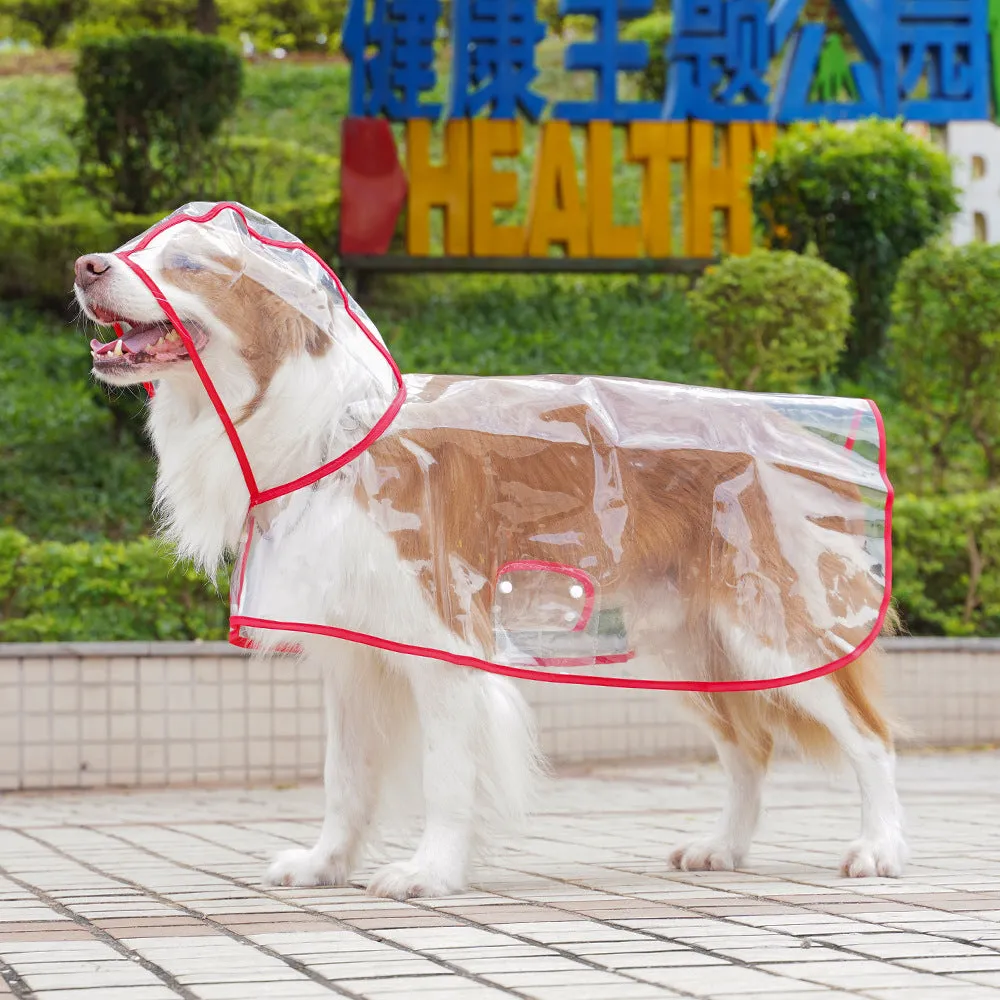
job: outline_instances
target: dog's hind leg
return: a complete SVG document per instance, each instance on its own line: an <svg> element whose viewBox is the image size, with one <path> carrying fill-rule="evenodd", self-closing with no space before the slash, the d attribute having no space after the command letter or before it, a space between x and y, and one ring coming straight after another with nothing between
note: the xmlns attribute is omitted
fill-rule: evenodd
<svg viewBox="0 0 1000 1000"><path fill-rule="evenodd" d="M782 687L769 696L749 695L767 710L772 729L786 731L808 755L821 758L844 755L855 771L861 795L861 836L850 848L840 868L843 874L854 877L901 875L906 857L902 812L895 786L895 760L890 725L877 709L873 695L876 654L871 651L827 677ZM721 620L717 629L723 647L742 678L791 676L804 670L802 663L789 655L764 646L743 629L729 627Z"/></svg>
<svg viewBox="0 0 1000 1000"><path fill-rule="evenodd" d="M670 855L670 863L676 868L687 870L730 870L740 867L747 856L760 814L762 788L773 744L770 734L764 728L752 732L742 731L736 725L727 700L742 697L738 695L710 696L694 699L696 707L709 718L713 740L727 781L726 800L715 830L710 836L678 848Z"/></svg>
<svg viewBox="0 0 1000 1000"><path fill-rule="evenodd" d="M830 677L788 688L784 695L800 711L823 725L855 772L861 796L861 835L850 847L841 864L841 874L852 877L884 876L897 877L902 874L907 855L903 829L903 817L895 782L895 757L889 726L873 705L866 690L873 654L868 653Z"/></svg>
<svg viewBox="0 0 1000 1000"><path fill-rule="evenodd" d="M331 657L331 646L325 640L322 647L324 695L327 739L324 772L325 809L322 827L318 840L312 848L295 848L282 852L270 866L266 878L270 884L292 886L345 885L363 847L373 818L382 774L385 734L380 729L380 707L384 698L383 667L366 647L338 641Z"/></svg>

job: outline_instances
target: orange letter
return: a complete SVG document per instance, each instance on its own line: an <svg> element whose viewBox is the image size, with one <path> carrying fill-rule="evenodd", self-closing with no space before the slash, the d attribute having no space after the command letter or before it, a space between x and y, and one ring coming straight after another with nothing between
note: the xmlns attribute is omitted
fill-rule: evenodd
<svg viewBox="0 0 1000 1000"><path fill-rule="evenodd" d="M568 257L585 257L588 252L587 220L581 201L575 161L570 136L570 124L565 121L549 121L542 126L529 215L528 255L533 256L547 256L551 244L563 245Z"/></svg>
<svg viewBox="0 0 1000 1000"><path fill-rule="evenodd" d="M523 140L523 129L521 120L473 119L472 124L472 252L474 256L521 256L525 254L526 235L524 226L501 226L494 223L494 207L514 208L518 201L518 176L513 170L497 171L493 169L493 158L498 155L516 156L521 151Z"/></svg>
<svg viewBox="0 0 1000 1000"><path fill-rule="evenodd" d="M641 209L642 228L646 254L654 258L670 257L672 251L673 217L671 209L671 163L675 161L685 162L688 154L687 125L682 122L636 121L629 124L627 156L628 161L643 163L643 183Z"/></svg>
<svg viewBox="0 0 1000 1000"><path fill-rule="evenodd" d="M430 165L430 145L431 123L424 119L412 119L407 122L407 165L409 184L407 212L407 252L416 257L430 254L430 209L443 208L445 217L444 250L446 255L465 256L469 255L469 122L463 119L452 119L446 124L444 162L439 166Z"/></svg>
<svg viewBox="0 0 1000 1000"><path fill-rule="evenodd" d="M615 225L613 219L613 201L612 122L595 120L588 123L587 152L587 204L590 229L591 253L597 257L624 258L638 257L641 241L639 227L634 225Z"/></svg>
<svg viewBox="0 0 1000 1000"><path fill-rule="evenodd" d="M776 128L773 123L734 122L724 127L721 133L720 165L716 168L713 163L714 125L706 122L690 122L690 148L687 176L687 204L686 253L694 257L708 257L713 255L713 218L715 210L722 209L726 217L723 246L726 251L735 254L749 254L752 241L752 217L748 186L754 148L762 151L772 147Z"/></svg>

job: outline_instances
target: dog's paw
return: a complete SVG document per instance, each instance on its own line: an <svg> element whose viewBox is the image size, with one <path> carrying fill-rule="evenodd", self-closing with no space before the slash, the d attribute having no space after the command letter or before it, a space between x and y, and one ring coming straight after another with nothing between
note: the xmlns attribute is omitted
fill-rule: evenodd
<svg viewBox="0 0 1000 1000"><path fill-rule="evenodd" d="M672 852L669 859L670 865L677 869L688 871L727 871L734 870L742 864L743 855L738 853L728 844L714 840L697 841L679 848Z"/></svg>
<svg viewBox="0 0 1000 1000"><path fill-rule="evenodd" d="M349 873L349 866L345 859L312 849L295 848L281 852L270 865L265 876L265 882L270 885L307 887L318 886L342 886L347 884Z"/></svg>
<svg viewBox="0 0 1000 1000"><path fill-rule="evenodd" d="M895 878L902 875L907 857L906 844L899 836L875 840L860 839L851 845L840 866L840 872L844 877L860 878L881 876Z"/></svg>
<svg viewBox="0 0 1000 1000"><path fill-rule="evenodd" d="M375 873L367 888L368 894L400 900L416 897L436 897L453 895L465 889L465 879L459 876L446 874L425 868L411 861L392 863L381 868Z"/></svg>

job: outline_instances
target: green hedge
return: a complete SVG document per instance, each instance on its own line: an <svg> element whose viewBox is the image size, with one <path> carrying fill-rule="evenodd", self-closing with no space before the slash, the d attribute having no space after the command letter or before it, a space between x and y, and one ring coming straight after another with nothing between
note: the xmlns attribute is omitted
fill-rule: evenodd
<svg viewBox="0 0 1000 1000"><path fill-rule="evenodd" d="M14 37L49 47L67 41L72 44L87 38L147 31L199 30L207 25L200 24L198 0L0 0L0 18L6 17L5 27ZM334 47L346 13L347 0L216 0L215 27L224 38L235 40L246 35L260 48L266 51L278 46L294 51L321 51Z"/></svg>
<svg viewBox="0 0 1000 1000"><path fill-rule="evenodd" d="M0 642L224 639L228 614L223 599L208 581L186 566L176 565L161 545L147 538L125 543L35 543L17 531L0 529Z"/></svg>
<svg viewBox="0 0 1000 1000"><path fill-rule="evenodd" d="M907 629L912 633L955 636L1000 635L1000 489L934 498L898 497L894 515L894 594Z"/></svg>
<svg viewBox="0 0 1000 1000"><path fill-rule="evenodd" d="M34 304L58 307L64 307L72 290L74 261L83 253L112 251L162 218L162 213L147 216L123 215L105 218L90 212L36 218L0 209L0 299L20 299ZM255 207L295 234L327 260L332 260L336 253L336 236L338 225L339 195L334 193L311 201Z"/></svg>
<svg viewBox="0 0 1000 1000"><path fill-rule="evenodd" d="M0 641L170 640L224 638L226 618L224 600L205 579L187 567L176 565L162 546L146 538L126 543L34 543L18 531L0 529ZM902 497L897 500L894 521L895 595L906 629L912 633L957 636L1000 634L1000 490L938 499Z"/></svg>

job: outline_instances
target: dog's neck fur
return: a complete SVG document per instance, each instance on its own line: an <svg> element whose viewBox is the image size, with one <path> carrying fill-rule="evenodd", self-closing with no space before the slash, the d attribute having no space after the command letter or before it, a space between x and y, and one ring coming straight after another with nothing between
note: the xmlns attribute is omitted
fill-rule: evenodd
<svg viewBox="0 0 1000 1000"><path fill-rule="evenodd" d="M148 428L158 460L155 505L162 533L176 548L179 556L213 575L236 548L247 514L249 493L233 448L201 380L189 367L161 381L149 407ZM284 361L254 412L236 427L259 490L292 481L341 455L364 434L387 409L395 392L388 378L377 378L348 351L333 349L321 359L302 354ZM212 381L234 423L257 390L243 366L219 364L210 350L203 356Z"/></svg>

